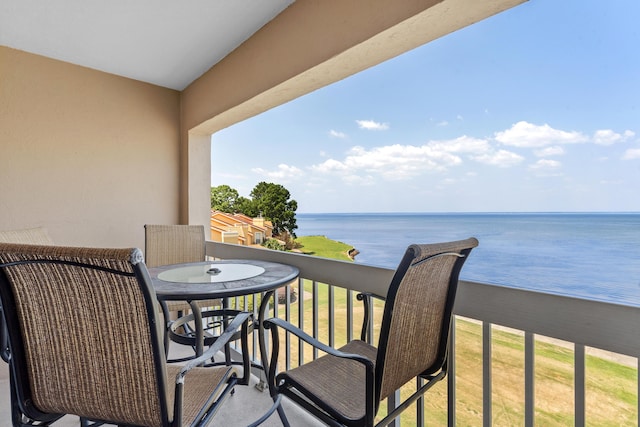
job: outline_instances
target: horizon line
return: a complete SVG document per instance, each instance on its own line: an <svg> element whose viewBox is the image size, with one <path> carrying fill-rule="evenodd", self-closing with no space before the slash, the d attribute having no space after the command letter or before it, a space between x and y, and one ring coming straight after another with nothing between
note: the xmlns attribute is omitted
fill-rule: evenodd
<svg viewBox="0 0 640 427"><path fill-rule="evenodd" d="M296 212L296 214L324 214L347 215L352 215L356 214L365 215L379 215L383 214L388 215L433 214L433 215L452 214L527 214L609 214L640 214L640 211L606 211L601 211L379 211L345 212Z"/></svg>

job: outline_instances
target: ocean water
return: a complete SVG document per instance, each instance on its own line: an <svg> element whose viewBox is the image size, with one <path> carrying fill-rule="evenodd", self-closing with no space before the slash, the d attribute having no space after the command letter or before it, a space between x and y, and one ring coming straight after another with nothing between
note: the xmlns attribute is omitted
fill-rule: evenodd
<svg viewBox="0 0 640 427"><path fill-rule="evenodd" d="M296 216L298 228L295 233L299 236L320 235L349 244L361 252L356 258L356 263L395 268L408 245L414 243L427 243L476 237L481 244L472 253L461 274L462 279L618 303L626 305L640 306L640 213L516 213L478 214L474 213L434 214L421 213L377 214L298 214Z"/></svg>

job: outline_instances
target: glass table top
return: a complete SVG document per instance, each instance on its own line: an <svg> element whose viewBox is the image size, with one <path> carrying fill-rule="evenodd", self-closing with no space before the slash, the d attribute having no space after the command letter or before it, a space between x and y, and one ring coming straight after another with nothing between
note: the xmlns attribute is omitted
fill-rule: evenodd
<svg viewBox="0 0 640 427"><path fill-rule="evenodd" d="M158 274L158 279L169 282L184 283L216 283L243 280L258 276L264 273L265 269L259 266L248 264L214 263L216 264L208 264L180 267L164 271Z"/></svg>

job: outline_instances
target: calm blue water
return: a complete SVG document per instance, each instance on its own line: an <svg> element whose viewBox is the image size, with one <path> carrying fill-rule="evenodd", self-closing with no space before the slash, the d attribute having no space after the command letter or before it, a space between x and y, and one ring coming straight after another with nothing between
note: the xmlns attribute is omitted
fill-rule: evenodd
<svg viewBox="0 0 640 427"><path fill-rule="evenodd" d="M297 236L320 235L349 244L360 251L355 261L364 264L395 268L407 246L413 243L426 243L462 239L473 236L479 239L481 245L473 251L461 274L463 279L621 303L627 305L640 306L640 214L542 213L538 214L319 214L296 214L298 226Z"/></svg>

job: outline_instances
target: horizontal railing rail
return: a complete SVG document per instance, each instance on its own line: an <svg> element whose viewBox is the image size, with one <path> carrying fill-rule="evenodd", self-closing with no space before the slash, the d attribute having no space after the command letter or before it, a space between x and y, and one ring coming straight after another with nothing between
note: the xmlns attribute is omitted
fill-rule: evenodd
<svg viewBox="0 0 640 427"><path fill-rule="evenodd" d="M492 425L493 390L492 359L492 336L493 324L520 331L524 334L524 425L533 425L535 416L535 343L538 336L561 340L574 347L574 424L579 427L586 424L586 389L585 348L596 348L635 359L636 375L640 356L640 335L636 332L640 324L640 307L625 305L461 280L454 308L454 314L480 323L482 334L482 417L484 426ZM394 270L286 252L213 242L207 242L207 256L223 259L257 259L294 265L300 270L300 292L304 294L303 279L312 282L311 297L299 295L297 321L299 325L309 324L313 335L317 337L319 329L327 329L327 344L333 345L335 325L334 293L341 289L385 295ZM455 425L455 404L456 376L455 357L451 357L452 364L449 377L449 425ZM319 284L328 284L328 325L321 325L318 309ZM353 337L352 322L355 305L350 292L346 301L347 308L348 340ZM285 315L289 321L292 307L286 297ZM287 367L290 363L289 341L287 336ZM418 425L422 425L423 415L419 408ZM640 381L637 381L636 400L640 394ZM305 318L308 307L312 307L310 319ZM640 426L640 407L637 407L637 422ZM452 354L456 351L456 338L454 334ZM299 346L299 360L302 360L303 347ZM276 301L274 313L279 313Z"/></svg>

